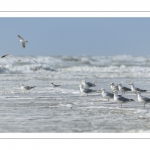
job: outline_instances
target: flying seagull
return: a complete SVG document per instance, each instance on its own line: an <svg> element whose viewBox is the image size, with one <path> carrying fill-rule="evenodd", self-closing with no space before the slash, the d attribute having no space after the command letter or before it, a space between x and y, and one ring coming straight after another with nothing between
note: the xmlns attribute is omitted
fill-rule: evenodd
<svg viewBox="0 0 150 150"><path fill-rule="evenodd" d="M10 54L6 54L6 55L1 56L1 58L4 58L8 56L13 56L14 57L19 61L21 61L21 59L17 58L17 57ZM29 59L35 62L36 64L37 62L36 61L29 57L26 57Z"/></svg>
<svg viewBox="0 0 150 150"><path fill-rule="evenodd" d="M4 58L8 56L12 56L18 60L19 61L21 61L18 57L8 54L1 56L1 58Z"/></svg>
<svg viewBox="0 0 150 150"><path fill-rule="evenodd" d="M22 47L25 48L26 41L27 43L28 41L24 39L19 35L17 36L19 37L21 44L22 42Z"/></svg>
<svg viewBox="0 0 150 150"><path fill-rule="evenodd" d="M83 87L87 89L91 87L95 87L96 85L94 83L88 82L84 80L82 80L81 83L83 86Z"/></svg>
<svg viewBox="0 0 150 150"><path fill-rule="evenodd" d="M131 87L132 93L133 91L136 95L138 91L142 92L146 92L148 90L143 90L139 88L135 88L134 84L132 83L128 84L132 86Z"/></svg>
<svg viewBox="0 0 150 150"><path fill-rule="evenodd" d="M139 102L144 104L144 108L145 108L145 104L148 103L150 103L150 98L142 96L141 93L142 92L137 91L138 99Z"/></svg>
<svg viewBox="0 0 150 150"><path fill-rule="evenodd" d="M62 85L57 85L53 83L51 83L53 87L58 87Z"/></svg>

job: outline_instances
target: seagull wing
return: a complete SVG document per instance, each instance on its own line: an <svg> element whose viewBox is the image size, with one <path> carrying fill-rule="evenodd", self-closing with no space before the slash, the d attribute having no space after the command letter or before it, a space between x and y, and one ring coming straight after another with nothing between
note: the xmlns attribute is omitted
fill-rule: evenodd
<svg viewBox="0 0 150 150"><path fill-rule="evenodd" d="M25 48L25 42L22 42L22 47Z"/></svg>
<svg viewBox="0 0 150 150"><path fill-rule="evenodd" d="M123 90L127 91L131 91L132 90L126 87L123 87Z"/></svg>
<svg viewBox="0 0 150 150"><path fill-rule="evenodd" d="M139 88L136 88L136 90L142 92L146 92L148 90L143 90Z"/></svg>
<svg viewBox="0 0 150 150"><path fill-rule="evenodd" d="M8 57L6 56L11 56L15 58L19 61L22 61L20 59L15 56L8 54L1 56L1 58Z"/></svg>
<svg viewBox="0 0 150 150"><path fill-rule="evenodd" d="M85 94L86 93L88 93L95 92L91 89L84 89Z"/></svg>
<svg viewBox="0 0 150 150"><path fill-rule="evenodd" d="M20 39L24 40L19 34L18 36Z"/></svg>
<svg viewBox="0 0 150 150"><path fill-rule="evenodd" d="M123 97L119 96L121 97L118 97L118 101L119 100L123 102L127 102L131 100L130 99Z"/></svg>
<svg viewBox="0 0 150 150"><path fill-rule="evenodd" d="M26 89L29 90L37 86L25 86Z"/></svg>
<svg viewBox="0 0 150 150"><path fill-rule="evenodd" d="M147 102L150 102L150 98L144 97L141 98L143 99Z"/></svg>
<svg viewBox="0 0 150 150"><path fill-rule="evenodd" d="M114 94L107 92L106 91L106 96L112 97L113 99L114 95Z"/></svg>
<svg viewBox="0 0 150 150"><path fill-rule="evenodd" d="M9 55L10 54L7 54L2 56L0 57L3 58Z"/></svg>
<svg viewBox="0 0 150 150"><path fill-rule="evenodd" d="M89 87L95 86L93 87L97 86L96 85L92 83L88 82L86 82Z"/></svg>
<svg viewBox="0 0 150 150"><path fill-rule="evenodd" d="M28 58L36 63L37 63L37 62L29 57L26 58Z"/></svg>

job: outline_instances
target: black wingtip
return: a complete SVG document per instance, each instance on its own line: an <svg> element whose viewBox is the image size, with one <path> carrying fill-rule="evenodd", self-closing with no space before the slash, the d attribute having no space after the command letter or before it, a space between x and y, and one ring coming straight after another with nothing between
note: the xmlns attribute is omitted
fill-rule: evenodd
<svg viewBox="0 0 150 150"><path fill-rule="evenodd" d="M4 55L0 57L3 58L7 56L8 54Z"/></svg>
<svg viewBox="0 0 150 150"><path fill-rule="evenodd" d="M130 99L130 101L136 101L134 99Z"/></svg>

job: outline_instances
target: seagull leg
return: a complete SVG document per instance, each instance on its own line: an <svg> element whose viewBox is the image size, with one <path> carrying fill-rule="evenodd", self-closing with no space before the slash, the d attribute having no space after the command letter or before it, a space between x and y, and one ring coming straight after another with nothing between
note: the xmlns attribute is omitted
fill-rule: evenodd
<svg viewBox="0 0 150 150"><path fill-rule="evenodd" d="M144 109L145 107L145 102L144 104Z"/></svg>
<svg viewBox="0 0 150 150"><path fill-rule="evenodd" d="M122 109L122 105L121 103L121 107Z"/></svg>

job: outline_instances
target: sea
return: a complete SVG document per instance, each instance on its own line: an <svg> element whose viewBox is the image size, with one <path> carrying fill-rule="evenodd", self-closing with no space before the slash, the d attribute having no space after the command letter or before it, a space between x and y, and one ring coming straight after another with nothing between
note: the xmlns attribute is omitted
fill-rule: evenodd
<svg viewBox="0 0 150 150"><path fill-rule="evenodd" d="M150 104L146 104L145 109L142 104L137 101L137 95L132 92L126 92L124 97L134 99L134 102L125 103L121 109L113 100L108 101L102 97L100 90L101 88L105 88L107 92L112 92L109 84L114 83L116 86L119 82L124 86L130 88L129 83L134 83L135 87L147 90L147 92L142 93L142 95L150 98L150 56L135 56L127 55L105 56L89 56L84 55L80 56L18 56L22 61L18 61L14 56L8 56L4 58L0 58L0 133L140 133L145 133L150 132ZM86 95L80 92L79 85L82 79L96 84L96 87L90 88L97 91L93 93ZM23 84L29 86L37 86L29 91L22 91L19 84ZM53 83L62 86L54 87L50 84ZM27 57L34 59L37 63L36 63Z"/></svg>

